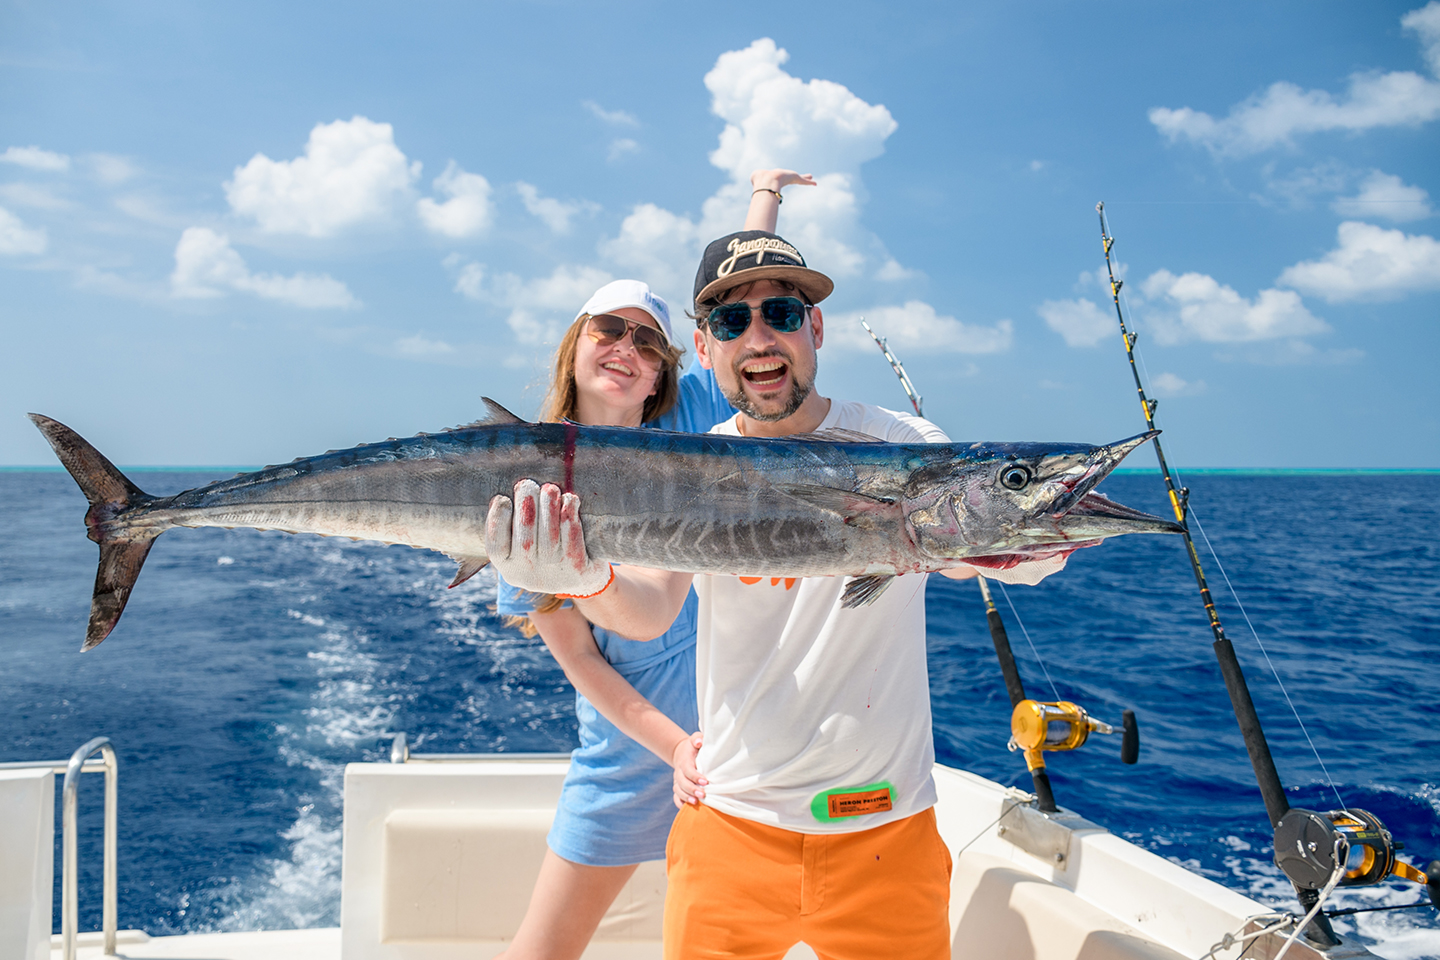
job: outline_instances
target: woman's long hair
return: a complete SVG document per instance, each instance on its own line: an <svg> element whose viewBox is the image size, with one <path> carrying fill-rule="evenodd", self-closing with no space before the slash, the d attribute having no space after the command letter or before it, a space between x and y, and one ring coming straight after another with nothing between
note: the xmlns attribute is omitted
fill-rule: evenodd
<svg viewBox="0 0 1440 960"><path fill-rule="evenodd" d="M590 318L590 314L582 314L565 333L555 351L552 376L542 407L539 419L543 422L557 422L574 419L578 413L578 395L575 374L576 345ZM684 353L683 349L672 344L663 362L654 394L646 398L642 412L642 422L652 422L672 409L678 399L679 360ZM546 614L554 612L562 607L565 601L552 594L536 594L535 612ZM534 637L538 631L529 616L506 616L505 623L521 631L525 637Z"/></svg>
<svg viewBox="0 0 1440 960"><path fill-rule="evenodd" d="M539 419L544 422L558 422L569 419L573 420L578 411L578 396L575 375L575 361L577 342L590 318L590 314L582 314L566 332L555 352L552 377L542 407ZM653 421L669 411L678 399L678 374L679 362L684 350L671 344L657 380L655 393L646 398L641 417L642 422Z"/></svg>

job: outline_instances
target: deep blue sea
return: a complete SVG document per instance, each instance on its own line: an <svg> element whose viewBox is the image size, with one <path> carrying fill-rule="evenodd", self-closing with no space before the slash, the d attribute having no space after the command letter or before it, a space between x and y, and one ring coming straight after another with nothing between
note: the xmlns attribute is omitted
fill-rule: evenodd
<svg viewBox="0 0 1440 960"><path fill-rule="evenodd" d="M158 540L119 628L93 653L80 654L97 552L83 528L84 499L63 471L11 471L0 479L0 760L60 759L94 735L110 736L120 756L120 925L152 933L336 925L339 918L342 769L347 762L388 758L389 737L403 730L421 752L562 751L574 745L573 691L542 645L505 628L491 611L495 581L485 573L450 591L451 561L407 548L242 530L174 530ZM1196 512L1275 668L1272 674L1214 558L1204 556L1221 614L1241 658L1283 778L1298 805L1329 809L1343 803L1377 812L1420 865L1440 854L1440 475L1248 475L1199 473L1186 477ZM1067 570L1036 587L996 592L1031 696L1074 700L1113 723L1127 706L1137 711L1143 736L1140 765L1120 765L1118 737L1095 737L1078 753L1051 756L1049 767L1059 801L1168 859L1264 901L1295 906L1270 859L1267 820L1210 646L1209 634L1179 537L1126 537L1074 555ZM1029 785L1022 758L1006 751L1009 709L976 585L933 578L927 590L931 682L938 758L1003 782ZM1364 915L1337 923L1394 959L1440 956L1440 921L1429 910ZM99 928L100 777L86 776L82 790L82 930ZM1121 502L1160 513L1165 503L1158 475L1113 476L1103 488ZM146 492L166 495L234 472L134 471ZM1394 881L1380 888L1340 892L1341 906L1420 899L1419 887ZM1334 782L1333 791L1280 689L1277 673Z"/></svg>

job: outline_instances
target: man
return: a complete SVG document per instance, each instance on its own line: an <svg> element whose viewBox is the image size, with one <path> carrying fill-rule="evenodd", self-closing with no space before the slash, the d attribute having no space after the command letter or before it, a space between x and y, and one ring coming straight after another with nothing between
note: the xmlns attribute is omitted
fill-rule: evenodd
<svg viewBox="0 0 1440 960"><path fill-rule="evenodd" d="M569 559L536 557L535 544L579 542L581 506L572 494L517 484L515 509L491 510L492 559L509 581L571 595L589 620L636 640L660 635L677 614L693 579L700 603L697 655L702 785L676 818L667 850L666 957L780 958L801 939L825 958L949 958L949 854L935 827L932 736L925 654L924 575L901 576L869 607L840 608L845 578L759 578L683 574L593 562L572 550ZM696 354L739 414L711 432L752 437L776 437L842 428L893 442L944 442L943 432L926 421L864 404L830 400L814 392L818 350L825 339L820 303L834 288L828 277L807 267L798 250L771 232L742 231L708 245L695 286ZM963 579L976 571L963 567L946 574Z"/></svg>

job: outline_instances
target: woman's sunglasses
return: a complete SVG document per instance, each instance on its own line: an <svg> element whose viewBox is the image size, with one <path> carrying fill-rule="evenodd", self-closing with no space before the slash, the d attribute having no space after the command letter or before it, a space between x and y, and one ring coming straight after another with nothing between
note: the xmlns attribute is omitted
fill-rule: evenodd
<svg viewBox="0 0 1440 960"><path fill-rule="evenodd" d="M793 333L799 330L804 323L808 305L796 297L772 297L761 300L756 307L760 316L768 326L781 333ZM712 335L719 341L731 341L743 335L750 325L752 318L751 302L738 301L714 307L707 319L707 324Z"/></svg>
<svg viewBox="0 0 1440 960"><path fill-rule="evenodd" d="M632 339L636 351L653 363L666 364L670 358L670 349L660 331L647 325L612 314L601 314L590 317L588 324L588 337L599 346L608 346L623 340L629 331L633 330Z"/></svg>

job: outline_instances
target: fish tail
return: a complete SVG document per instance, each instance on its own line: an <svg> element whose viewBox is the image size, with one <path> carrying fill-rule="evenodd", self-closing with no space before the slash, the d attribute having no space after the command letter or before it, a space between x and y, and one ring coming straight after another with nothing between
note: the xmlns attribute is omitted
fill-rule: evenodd
<svg viewBox="0 0 1440 960"><path fill-rule="evenodd" d="M141 491L95 448L67 426L42 415L30 414L30 418L40 430L90 503L86 518L88 537L99 545L100 553L88 626L82 651L88 651L100 643L115 628L154 540L166 527L158 525L131 525L115 522L122 514L156 499Z"/></svg>

